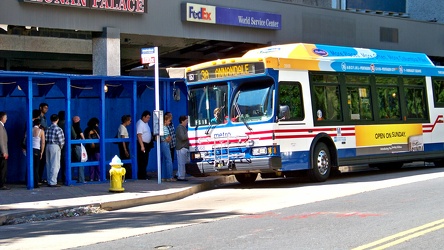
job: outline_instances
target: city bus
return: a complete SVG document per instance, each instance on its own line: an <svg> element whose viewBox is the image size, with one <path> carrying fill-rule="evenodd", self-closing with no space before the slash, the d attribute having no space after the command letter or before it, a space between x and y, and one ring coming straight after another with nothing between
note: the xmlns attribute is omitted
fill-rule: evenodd
<svg viewBox="0 0 444 250"><path fill-rule="evenodd" d="M333 171L338 171L339 166L350 166L364 164L384 170L400 169L404 163L415 161L433 162L437 166L444 166L444 67L435 66L425 54L406 52L312 44L297 43L265 47L249 51L241 57L217 60L203 63L186 68L186 83L188 91L188 102L190 153L190 163L186 165L187 173L193 176L234 175L240 183L253 183L260 173L261 178L292 177L305 173L312 182L325 182Z"/></svg>

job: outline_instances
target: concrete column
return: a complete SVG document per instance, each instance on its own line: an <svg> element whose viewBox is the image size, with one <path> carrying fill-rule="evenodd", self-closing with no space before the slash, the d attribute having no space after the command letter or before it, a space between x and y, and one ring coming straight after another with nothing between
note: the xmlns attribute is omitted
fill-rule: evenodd
<svg viewBox="0 0 444 250"><path fill-rule="evenodd" d="M121 75L120 50L120 30L115 28L109 27L104 27L103 32L93 34L92 44L93 64L93 74L96 75L117 76Z"/></svg>

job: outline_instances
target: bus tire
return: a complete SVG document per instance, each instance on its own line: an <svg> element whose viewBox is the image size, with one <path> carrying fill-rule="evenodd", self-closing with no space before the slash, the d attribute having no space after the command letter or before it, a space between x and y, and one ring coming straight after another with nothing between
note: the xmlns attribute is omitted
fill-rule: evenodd
<svg viewBox="0 0 444 250"><path fill-rule="evenodd" d="M254 183L258 175L257 173L247 173L245 174L235 174L235 177L238 182L242 184L249 184Z"/></svg>
<svg viewBox="0 0 444 250"><path fill-rule="evenodd" d="M331 170L331 163L332 165L330 153L327 146L323 143L321 142L316 145L312 157L312 168L308 170L308 176L312 182L323 182L327 180L330 174Z"/></svg>

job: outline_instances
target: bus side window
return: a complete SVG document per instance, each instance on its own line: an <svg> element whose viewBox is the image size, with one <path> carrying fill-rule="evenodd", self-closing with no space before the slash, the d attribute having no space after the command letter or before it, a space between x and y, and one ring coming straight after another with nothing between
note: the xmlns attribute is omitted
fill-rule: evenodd
<svg viewBox="0 0 444 250"><path fill-rule="evenodd" d="M314 87L314 106L316 114L317 120L340 121L342 118L342 111L340 103L339 86L335 85L318 85Z"/></svg>
<svg viewBox="0 0 444 250"><path fill-rule="evenodd" d="M375 76L377 95L379 111L379 118L383 120L400 120L401 118L400 106L399 93L399 88L398 77L390 76Z"/></svg>
<svg viewBox="0 0 444 250"><path fill-rule="evenodd" d="M348 101L350 120L373 120L372 109L371 101L370 88L366 86L352 86L347 88L347 103Z"/></svg>
<svg viewBox="0 0 444 250"><path fill-rule="evenodd" d="M444 107L444 79L442 78L434 77L433 80L433 92L435 107Z"/></svg>
<svg viewBox="0 0 444 250"><path fill-rule="evenodd" d="M278 109L279 114L277 114L279 120L286 120L293 121L297 120L299 121L304 119L304 110L302 92L302 85L298 82L280 82L279 85L278 99L279 107L279 111Z"/></svg>
<svg viewBox="0 0 444 250"><path fill-rule="evenodd" d="M427 103L425 91L425 78L404 77L403 80L404 85L405 101L406 108L407 118L420 119L424 119L428 118L427 109Z"/></svg>

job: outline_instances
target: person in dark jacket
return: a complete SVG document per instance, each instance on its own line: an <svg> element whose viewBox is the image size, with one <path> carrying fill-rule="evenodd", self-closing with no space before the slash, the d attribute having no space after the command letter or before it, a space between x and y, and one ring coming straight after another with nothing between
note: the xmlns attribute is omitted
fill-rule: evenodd
<svg viewBox="0 0 444 250"><path fill-rule="evenodd" d="M99 122L98 118L94 117L88 121L87 126L87 127L84 132L85 139L100 139L99 124ZM98 143L87 143L85 146L86 149L88 154L88 159L91 161L99 161L100 157L100 144ZM90 166L90 180L93 181L101 181L100 178L100 170L98 165L94 166Z"/></svg>
<svg viewBox="0 0 444 250"><path fill-rule="evenodd" d="M9 157L8 150L8 138L6 130L4 126L7 120L7 116L6 112L0 111L0 190L9 190L10 188L6 186L5 187L6 182L7 170L7 161Z"/></svg>

